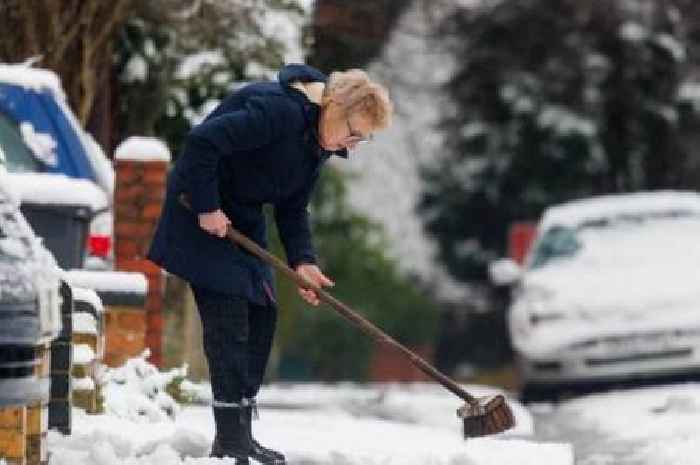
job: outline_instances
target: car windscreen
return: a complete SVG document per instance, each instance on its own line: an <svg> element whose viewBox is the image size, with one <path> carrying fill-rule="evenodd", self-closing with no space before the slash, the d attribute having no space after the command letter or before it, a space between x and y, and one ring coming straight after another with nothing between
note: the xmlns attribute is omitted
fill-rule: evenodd
<svg viewBox="0 0 700 465"><path fill-rule="evenodd" d="M7 170L10 172L39 172L43 171L43 167L39 160L36 158L22 138L18 125L12 120L4 114L0 113L0 149L4 155Z"/></svg>
<svg viewBox="0 0 700 465"><path fill-rule="evenodd" d="M579 249L580 245L577 239L575 230L571 228L560 226L554 226L546 231L535 244L530 261L529 268L533 269L543 267L551 261L560 258L573 256Z"/></svg>
<svg viewBox="0 0 700 465"><path fill-rule="evenodd" d="M589 254L594 254L597 260L603 259L607 262L617 262L634 261L634 257L649 253L649 249L658 248L659 238L681 242L686 241L688 236L700 232L700 217L698 213L679 209L656 212L624 214L606 218L594 219L582 223L575 227L557 225L550 228L537 240L528 261L528 268L533 269L541 268L559 259L569 259L581 253L584 248L593 248Z"/></svg>

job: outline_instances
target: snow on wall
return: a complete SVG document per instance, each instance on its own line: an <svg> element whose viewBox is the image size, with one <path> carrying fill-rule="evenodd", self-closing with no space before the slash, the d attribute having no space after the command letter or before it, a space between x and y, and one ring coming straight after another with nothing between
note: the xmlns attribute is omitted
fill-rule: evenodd
<svg viewBox="0 0 700 465"><path fill-rule="evenodd" d="M148 161L162 161L169 162L171 159L171 153L167 146L161 139L146 137L133 136L121 143L117 148L115 154L115 160Z"/></svg>
<svg viewBox="0 0 700 465"><path fill-rule="evenodd" d="M94 290L82 287L72 286L73 299L76 301L83 301L88 303L99 313L103 313L104 311L103 305L101 299Z"/></svg>
<svg viewBox="0 0 700 465"><path fill-rule="evenodd" d="M85 377L81 378L73 378L72 383L72 389L78 391L93 391L95 388L95 384L93 379L89 377Z"/></svg>
<svg viewBox="0 0 700 465"><path fill-rule="evenodd" d="M89 207L94 213L108 207L108 199L106 193L90 180L70 178L62 174L44 173L8 173L7 178L12 190L19 198L22 203L31 203L43 205L65 205Z"/></svg>
<svg viewBox="0 0 700 465"><path fill-rule="evenodd" d="M85 365L90 363L95 360L95 354L93 350L89 345L85 344L76 344L72 346L73 363L79 365Z"/></svg>
<svg viewBox="0 0 700 465"><path fill-rule="evenodd" d="M138 272L108 271L74 270L65 271L65 278L70 285L88 288L96 291L111 292L123 292L144 295L147 291L147 281L144 275Z"/></svg>
<svg viewBox="0 0 700 465"><path fill-rule="evenodd" d="M87 334L98 335L97 322L95 318L92 314L85 312L76 312L72 314L73 333Z"/></svg>
<svg viewBox="0 0 700 465"><path fill-rule="evenodd" d="M419 177L418 166L422 163L429 163L442 155L441 136L435 127L449 106L441 87L452 74L453 60L447 53L442 52L432 38L436 25L426 12L432 8L423 0L416 0L397 22L381 56L367 68L370 76L387 86L395 108L393 123L388 129L377 133L373 142L359 147L352 151L348 160L332 160L335 166L354 175L349 181L348 195L351 205L383 225L391 247L388 254L395 258L403 271L416 273L433 285L442 298L457 301L465 299L468 294L468 288L455 282L442 266L435 261L437 245L423 230L422 223L415 210L423 184Z"/></svg>

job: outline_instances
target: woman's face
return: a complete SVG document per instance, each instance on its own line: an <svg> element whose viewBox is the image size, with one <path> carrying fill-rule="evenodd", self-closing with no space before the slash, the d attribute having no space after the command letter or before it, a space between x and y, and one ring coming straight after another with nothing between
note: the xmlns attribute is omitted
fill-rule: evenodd
<svg viewBox="0 0 700 465"><path fill-rule="evenodd" d="M353 149L360 143L367 140L371 137L373 128L368 119L361 114L355 114L345 115L342 111L337 103L332 102L323 108L319 121L319 131L320 143L323 148L327 150L334 151L345 148L349 149Z"/></svg>

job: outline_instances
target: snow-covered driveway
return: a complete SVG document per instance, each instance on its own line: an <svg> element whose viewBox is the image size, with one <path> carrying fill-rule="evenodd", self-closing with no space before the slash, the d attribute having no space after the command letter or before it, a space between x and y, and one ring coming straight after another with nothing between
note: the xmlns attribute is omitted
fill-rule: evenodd
<svg viewBox="0 0 700 465"><path fill-rule="evenodd" d="M261 408L261 419L254 423L256 434L261 441L286 452L292 465L573 465L573 455L570 445L534 442L527 438L532 426L529 414L518 403L514 405L520 425L515 434L466 441L461 438L461 425L454 411L460 404L459 400L439 387L431 385L378 385L374 386L309 384L292 386L274 385L266 387L259 397ZM147 422L145 418L126 418L113 414L90 416L76 410L73 423L74 431L70 438L51 431L49 441L50 465L174 465L185 464L214 465L226 462L205 458L214 432L209 406L188 406L181 410L174 421Z"/></svg>

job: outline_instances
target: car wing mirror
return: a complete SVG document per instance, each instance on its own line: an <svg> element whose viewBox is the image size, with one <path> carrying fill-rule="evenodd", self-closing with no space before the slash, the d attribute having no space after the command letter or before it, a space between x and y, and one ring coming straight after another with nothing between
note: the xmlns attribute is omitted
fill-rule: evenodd
<svg viewBox="0 0 700 465"><path fill-rule="evenodd" d="M496 260L489 263L488 268L489 279L496 285L503 286L508 285L512 285L518 281L519 281L522 275L522 267L513 260L508 258L504 258Z"/></svg>

